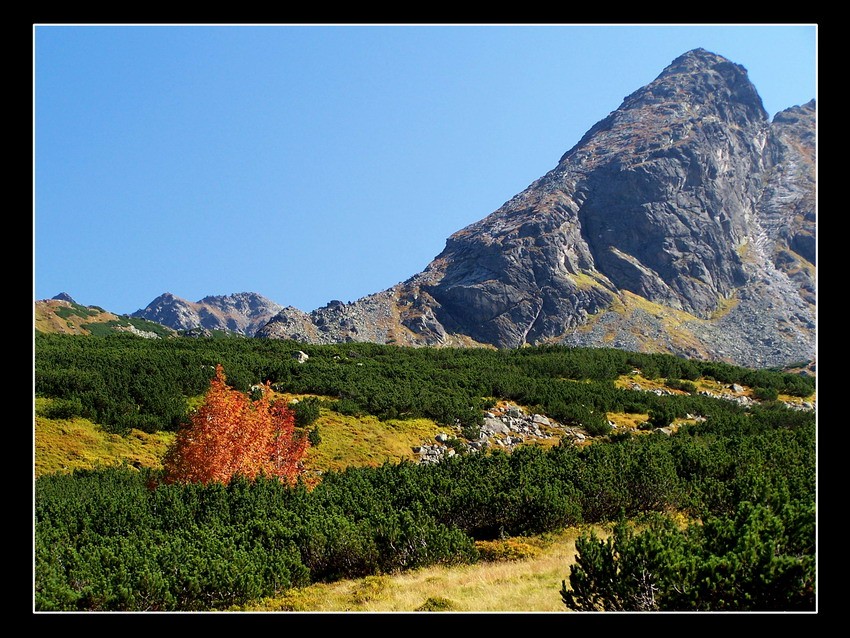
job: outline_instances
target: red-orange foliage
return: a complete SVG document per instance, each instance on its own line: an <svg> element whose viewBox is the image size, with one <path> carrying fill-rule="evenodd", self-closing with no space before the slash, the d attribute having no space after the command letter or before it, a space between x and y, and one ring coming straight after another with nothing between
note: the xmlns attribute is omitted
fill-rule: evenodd
<svg viewBox="0 0 850 638"><path fill-rule="evenodd" d="M215 482L227 483L237 474L253 480L260 475L276 477L285 482L294 483L300 471L300 463L309 444L307 437L296 431L294 414L282 401L270 402L271 389L268 381L263 387L263 396L254 402L245 394L227 386L222 365L216 365L216 372L203 403L191 417L191 424L179 431L174 443L169 449L163 461L166 481L183 483L196 482L204 483Z"/></svg>

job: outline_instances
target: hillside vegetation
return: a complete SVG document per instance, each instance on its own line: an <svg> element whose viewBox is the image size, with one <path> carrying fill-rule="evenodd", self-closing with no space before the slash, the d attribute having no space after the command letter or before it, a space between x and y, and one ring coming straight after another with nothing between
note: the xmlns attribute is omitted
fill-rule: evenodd
<svg viewBox="0 0 850 638"><path fill-rule="evenodd" d="M669 537L675 553L647 553L620 531L616 537L623 555L657 574L655 609L809 610L814 608L815 385L812 377L619 351L546 347L507 351L406 348L360 344L316 346L274 341L36 335L36 445L35 610L154 610L271 609L326 610L333 604L361 610L491 610L523 611L521 601L492 602L462 577L502 580L518 593L532 581L553 592L530 595L526 610L568 609L559 587L569 581L576 608L592 599L599 608L638 608L639 591L588 591L589 574L606 567L606 553L578 534L626 520L641 522L643 544ZM226 485L162 485L159 462L166 446L205 393L217 363L222 363L232 384L249 394L258 383L271 382L278 400L314 406L315 414L301 424L311 437L301 482L292 488L272 480L234 480ZM486 424L510 414L545 416L550 425L513 443L481 435ZM419 463L415 450L428 442L455 453L436 463ZM722 564L729 578L704 579L700 566ZM720 531L748 541L748 546L720 541ZM560 555L561 574L539 562ZM581 549L571 570L569 557L577 537ZM687 539L658 522L657 516L672 523Z"/></svg>
<svg viewBox="0 0 850 638"><path fill-rule="evenodd" d="M114 333L130 333L151 338L159 338L177 336L177 331L155 322L139 318L116 315L96 306L86 306L65 300L52 299L36 301L34 315L35 329L41 333L50 334L94 335L101 336Z"/></svg>
<svg viewBox="0 0 850 638"><path fill-rule="evenodd" d="M162 459L168 446L174 438L174 432L147 433L137 430L132 430L124 436L107 432L100 426L87 419L77 417L53 419L44 417L40 413L49 410L50 399L37 399L35 413L35 476L59 472L67 472L126 464L136 467L162 468Z"/></svg>
<svg viewBox="0 0 850 638"><path fill-rule="evenodd" d="M482 541L476 544L487 558L474 564L426 567L394 574L382 574L356 579L346 579L329 583L319 583L288 591L282 595L239 607L239 611L267 612L278 611L323 612L403 612L426 611L471 612L567 612L558 594L561 581L575 557L575 539L586 529L574 527L556 533L499 541Z"/></svg>

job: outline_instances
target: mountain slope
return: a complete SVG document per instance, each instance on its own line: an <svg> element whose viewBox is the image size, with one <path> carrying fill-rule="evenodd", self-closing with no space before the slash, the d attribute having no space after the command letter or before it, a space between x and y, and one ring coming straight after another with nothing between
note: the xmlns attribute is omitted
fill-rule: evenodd
<svg viewBox="0 0 850 638"><path fill-rule="evenodd" d="M108 334L118 332L128 332L144 338L163 338L177 335L174 330L154 322L139 318L131 318L116 315L96 306L84 306L77 303L66 293L61 293L52 299L36 300L34 307L34 329L42 333L87 335L96 334Z"/></svg>
<svg viewBox="0 0 850 638"><path fill-rule="evenodd" d="M701 48L678 57L651 83L626 97L620 107L590 129L575 147L562 156L556 167L488 216L448 237L445 249L420 273L392 288L347 304L333 302L308 314L292 308L283 309L255 334L260 337L292 338L308 342L371 341L412 345L486 345L514 348L526 344L557 343L669 352L762 367L815 358L815 102L791 108L769 121L760 98L743 67Z"/></svg>

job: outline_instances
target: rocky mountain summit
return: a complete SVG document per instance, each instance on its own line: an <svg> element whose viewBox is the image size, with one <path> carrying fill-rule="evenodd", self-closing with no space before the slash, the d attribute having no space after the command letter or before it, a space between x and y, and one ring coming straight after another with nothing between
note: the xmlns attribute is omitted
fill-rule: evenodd
<svg viewBox="0 0 850 638"><path fill-rule="evenodd" d="M654 81L626 97L620 107L592 127L575 146L561 157L556 167L485 218L449 236L444 250L420 273L394 287L348 304L333 302L310 313L286 307L255 333L258 337L295 339L306 342L368 341L406 345L488 345L506 347L548 343L611 347L722 360L755 368L815 359L816 250L815 163L816 110L814 101L779 112L771 121L744 67L703 49L694 49L675 59Z"/></svg>
<svg viewBox="0 0 850 638"><path fill-rule="evenodd" d="M131 316L157 322L172 329L189 331L198 329L226 331L244 335L251 336L272 317L284 308L256 293L245 292L219 296L208 296L196 302L191 302L169 293L165 293L156 298L146 308L135 311Z"/></svg>

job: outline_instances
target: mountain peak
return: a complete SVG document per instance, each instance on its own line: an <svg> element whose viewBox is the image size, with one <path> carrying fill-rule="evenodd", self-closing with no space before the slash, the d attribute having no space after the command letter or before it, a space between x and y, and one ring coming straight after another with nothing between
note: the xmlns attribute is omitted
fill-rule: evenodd
<svg viewBox="0 0 850 638"><path fill-rule="evenodd" d="M68 302L76 304L75 300L66 292L62 292L51 298L54 300L59 300Z"/></svg>
<svg viewBox="0 0 850 638"><path fill-rule="evenodd" d="M702 48L697 48L683 54L672 61L659 75L656 81L666 78L671 78L679 76L680 81L685 76L698 77L715 74L728 84L749 83L748 73L745 67L735 63L720 55L713 53Z"/></svg>
<svg viewBox="0 0 850 638"><path fill-rule="evenodd" d="M624 106L633 106L641 100L662 101L681 105L688 115L693 116L695 110L710 107L723 119L758 121L768 119L760 96L748 76L747 70L741 65L732 62L724 57L698 47L678 57L665 68L653 82L635 92L624 101Z"/></svg>
<svg viewBox="0 0 850 638"><path fill-rule="evenodd" d="M261 294L254 292L240 292L224 295L208 295L196 303L230 303L235 304L239 303L246 304L259 304L257 303L275 304Z"/></svg>
<svg viewBox="0 0 850 638"><path fill-rule="evenodd" d="M247 292L205 297L197 302L191 302L166 292L155 299L144 309L136 311L132 316L151 320L176 330L191 330L199 327L209 330L218 330L251 336L275 314L284 308L256 293Z"/></svg>
<svg viewBox="0 0 850 638"><path fill-rule="evenodd" d="M814 263L815 202L814 193L814 103L770 121L744 67L699 47L676 58L655 80L626 97L620 107L591 128L573 149L563 155L556 167L486 217L452 234L442 252L420 273L388 290L340 307L330 304L307 315L283 310L256 334L274 338L297 338L322 343L351 340L418 345L490 345L506 347L548 343L609 347L717 359L754 367L771 366L813 358L815 338Z"/></svg>
<svg viewBox="0 0 850 638"><path fill-rule="evenodd" d="M711 68L719 64L732 64L729 60L722 56L699 47L684 53L673 60L664 70L661 75L672 73L685 72L692 72L698 70ZM741 69L744 69L738 65L733 65Z"/></svg>
<svg viewBox="0 0 850 638"><path fill-rule="evenodd" d="M176 300L185 301L180 298L169 292L165 292L160 295L153 300L149 305L153 305L166 302L172 302Z"/></svg>

